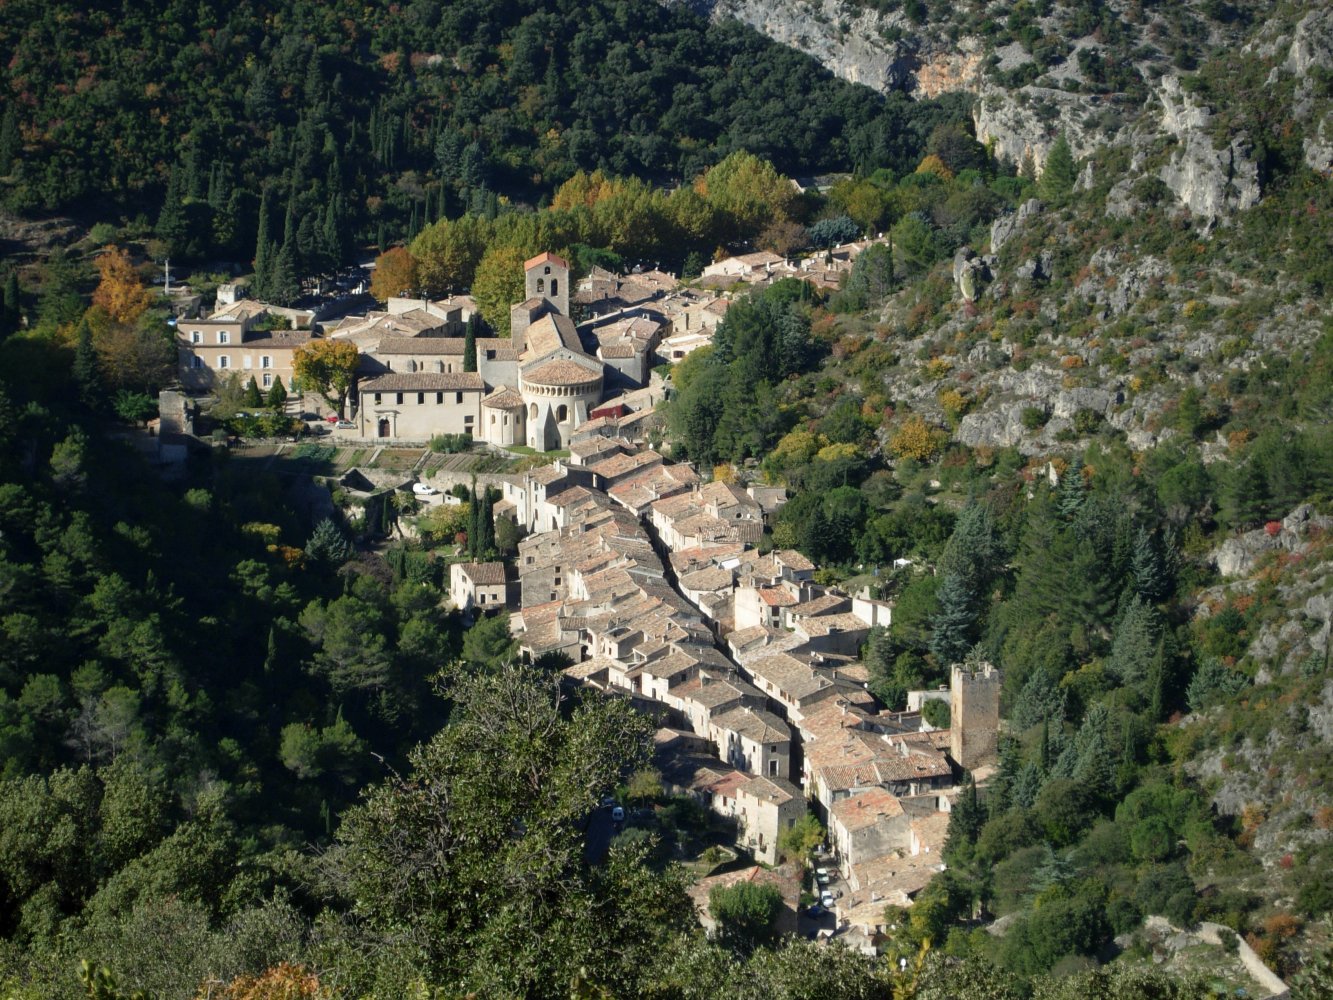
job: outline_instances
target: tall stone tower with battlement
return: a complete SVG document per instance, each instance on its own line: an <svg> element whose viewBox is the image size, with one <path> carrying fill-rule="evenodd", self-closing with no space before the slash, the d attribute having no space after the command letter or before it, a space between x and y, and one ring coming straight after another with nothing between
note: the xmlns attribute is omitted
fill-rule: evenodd
<svg viewBox="0 0 1333 1000"><path fill-rule="evenodd" d="M953 665L950 692L950 730L951 756L958 765L970 771L982 765L997 763L997 757L1001 672L990 663L982 663L975 670L963 665Z"/></svg>

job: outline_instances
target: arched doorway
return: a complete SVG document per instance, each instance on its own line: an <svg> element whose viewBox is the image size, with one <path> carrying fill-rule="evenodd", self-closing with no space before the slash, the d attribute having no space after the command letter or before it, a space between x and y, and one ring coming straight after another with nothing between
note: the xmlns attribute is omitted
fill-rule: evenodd
<svg viewBox="0 0 1333 1000"><path fill-rule="evenodd" d="M381 418L378 423L378 436L381 438L387 438L391 436L391 421L387 418Z"/></svg>

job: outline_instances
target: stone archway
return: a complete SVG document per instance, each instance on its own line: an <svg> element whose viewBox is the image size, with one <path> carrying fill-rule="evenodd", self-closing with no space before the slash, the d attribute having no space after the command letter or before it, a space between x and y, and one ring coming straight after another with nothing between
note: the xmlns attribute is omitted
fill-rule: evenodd
<svg viewBox="0 0 1333 1000"><path fill-rule="evenodd" d="M391 436L391 421L387 418L380 418L378 422L378 437L383 438L387 438Z"/></svg>

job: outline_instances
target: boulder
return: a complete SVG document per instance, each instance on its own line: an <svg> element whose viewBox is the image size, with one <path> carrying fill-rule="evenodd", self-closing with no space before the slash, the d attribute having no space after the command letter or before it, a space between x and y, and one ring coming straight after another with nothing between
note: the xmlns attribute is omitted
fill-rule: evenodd
<svg viewBox="0 0 1333 1000"><path fill-rule="evenodd" d="M1001 216L992 222L991 231L991 250L993 254L998 253L1004 244L1033 217L1045 210L1043 205L1038 199L1032 198L1020 205L1016 211Z"/></svg>

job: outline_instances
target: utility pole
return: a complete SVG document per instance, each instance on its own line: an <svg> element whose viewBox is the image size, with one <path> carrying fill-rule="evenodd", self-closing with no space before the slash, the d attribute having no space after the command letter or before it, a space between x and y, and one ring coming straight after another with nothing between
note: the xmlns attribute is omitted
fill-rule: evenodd
<svg viewBox="0 0 1333 1000"><path fill-rule="evenodd" d="M170 296L171 287L170 282L170 262L169 257L164 260L164 294L166 297Z"/></svg>

